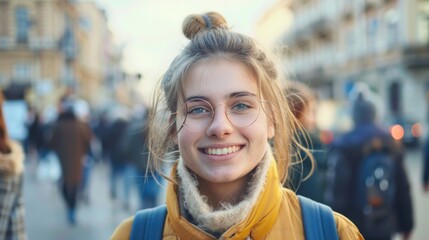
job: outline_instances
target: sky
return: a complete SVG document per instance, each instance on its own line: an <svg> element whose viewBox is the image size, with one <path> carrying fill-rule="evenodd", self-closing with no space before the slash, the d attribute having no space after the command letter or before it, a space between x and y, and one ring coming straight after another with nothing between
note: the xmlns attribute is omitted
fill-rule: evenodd
<svg viewBox="0 0 429 240"><path fill-rule="evenodd" d="M143 91L148 92L165 71L172 60L180 51L188 41L183 35L181 31L181 26L184 18L191 13L202 13L210 11L216 11L222 14L226 19L233 30L242 33L255 37L255 25L262 16L277 0L120 0L96 0L97 5L106 11L108 20L109 27L113 34L115 42L124 47L124 55L123 64L124 70L130 73L140 73L143 75L142 84Z"/></svg>

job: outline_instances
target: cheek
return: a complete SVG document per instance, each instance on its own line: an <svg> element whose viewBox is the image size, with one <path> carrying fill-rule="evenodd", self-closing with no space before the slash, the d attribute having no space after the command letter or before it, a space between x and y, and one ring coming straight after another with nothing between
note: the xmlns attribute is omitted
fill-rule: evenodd
<svg viewBox="0 0 429 240"><path fill-rule="evenodd" d="M176 138L175 138L177 143L180 148L180 152L187 152L194 144L198 138L198 137L196 134L186 130L187 129L183 128L176 134Z"/></svg>
<svg viewBox="0 0 429 240"><path fill-rule="evenodd" d="M182 132L182 129L180 132L176 134L176 138L175 138L178 145L182 148L182 146L185 146L187 141L188 141L188 137L189 138L187 134Z"/></svg>
<svg viewBox="0 0 429 240"><path fill-rule="evenodd" d="M261 121L254 124L251 128L247 129L246 128L246 132L241 132L248 138L252 141L257 144L263 144L265 147L265 142L270 139L274 137L275 133L275 129L274 126L271 121L267 120L261 120Z"/></svg>

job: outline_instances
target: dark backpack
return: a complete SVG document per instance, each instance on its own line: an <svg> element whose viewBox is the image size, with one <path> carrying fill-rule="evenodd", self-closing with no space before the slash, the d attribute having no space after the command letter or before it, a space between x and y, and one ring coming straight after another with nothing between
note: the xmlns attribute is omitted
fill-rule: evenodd
<svg viewBox="0 0 429 240"><path fill-rule="evenodd" d="M355 206L361 214L362 218L362 225L360 229L367 238L373 238L390 237L394 232L394 205L396 192L395 171L395 160L392 148L385 143L381 138L374 138L365 144L362 149L362 157L357 169L356 194Z"/></svg>
<svg viewBox="0 0 429 240"><path fill-rule="evenodd" d="M334 217L331 208L323 204L314 201L306 197L298 196L301 208L305 235L305 240L339 240ZM130 238L132 240L137 240L162 239L164 226L167 213L166 205L164 204L154 208L141 210L136 213L134 219L132 226Z"/></svg>

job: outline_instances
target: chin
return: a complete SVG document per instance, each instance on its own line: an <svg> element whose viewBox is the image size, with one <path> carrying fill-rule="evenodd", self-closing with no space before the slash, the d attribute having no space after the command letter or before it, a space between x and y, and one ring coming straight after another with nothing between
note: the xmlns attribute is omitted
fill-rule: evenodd
<svg viewBox="0 0 429 240"><path fill-rule="evenodd" d="M210 177L209 177L211 182L218 183L226 183L236 181L236 180L241 178L242 176L236 173L232 173L228 174L223 173L221 174L211 173Z"/></svg>

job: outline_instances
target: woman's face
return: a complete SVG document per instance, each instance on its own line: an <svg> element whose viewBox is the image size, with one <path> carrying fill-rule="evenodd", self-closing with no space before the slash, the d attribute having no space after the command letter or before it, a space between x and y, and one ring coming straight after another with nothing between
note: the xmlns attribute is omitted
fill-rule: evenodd
<svg viewBox="0 0 429 240"><path fill-rule="evenodd" d="M224 59L212 59L207 61L203 61L192 67L183 84L185 101L191 102L186 112L188 117L185 123L189 127L181 127L181 123L176 123L179 130L177 134L177 141L181 155L186 166L201 178L211 183L226 183L240 180L250 172L262 159L267 149L267 139L274 137L274 128L271 122L262 109L260 102L250 108L246 99L253 98L258 99L258 88L257 83L251 73L243 64L233 61L228 61ZM200 119L198 114L207 112L206 107L192 108L196 106L207 106L206 101L214 107L214 116L212 120L206 122L201 130L195 131L197 124L190 125L189 123L199 123ZM253 123L245 127L236 127L240 124L241 112L256 107L261 109ZM233 120L236 124L232 124L230 120L234 113L237 120ZM230 112L227 118L226 111Z"/></svg>

